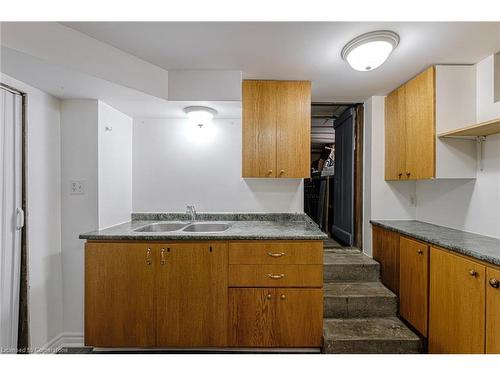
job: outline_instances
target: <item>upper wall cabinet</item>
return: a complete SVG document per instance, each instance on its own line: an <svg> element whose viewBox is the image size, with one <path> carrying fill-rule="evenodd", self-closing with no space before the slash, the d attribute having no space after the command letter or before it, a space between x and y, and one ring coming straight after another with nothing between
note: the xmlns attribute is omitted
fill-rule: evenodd
<svg viewBox="0 0 500 375"><path fill-rule="evenodd" d="M475 145L460 139L439 139L436 134L474 122L476 117L476 87L474 66L440 66L431 67L392 92L386 97L385 108L385 180L413 180L439 178L476 178L476 156Z"/></svg>
<svg viewBox="0 0 500 375"><path fill-rule="evenodd" d="M307 81L278 81L244 80L242 93L243 111L242 173L244 177L289 178L310 178L311 89L311 83Z"/></svg>

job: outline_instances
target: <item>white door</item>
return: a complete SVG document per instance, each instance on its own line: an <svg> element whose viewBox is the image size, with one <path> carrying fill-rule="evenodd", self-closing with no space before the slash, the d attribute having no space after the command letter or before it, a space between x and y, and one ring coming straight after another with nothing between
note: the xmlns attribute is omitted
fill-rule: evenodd
<svg viewBox="0 0 500 375"><path fill-rule="evenodd" d="M0 348L1 352L15 353L17 349L17 343L19 308L20 265L21 243L21 230L24 224L24 216L22 209L22 95L0 86L0 118L1 122L0 135L0 176L1 180L0 195L0 243L1 247L0 262Z"/></svg>

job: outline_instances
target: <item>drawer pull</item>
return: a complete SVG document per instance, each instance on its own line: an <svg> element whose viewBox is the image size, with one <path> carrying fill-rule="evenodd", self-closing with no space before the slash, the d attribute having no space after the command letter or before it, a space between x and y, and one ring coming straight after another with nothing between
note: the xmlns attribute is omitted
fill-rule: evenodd
<svg viewBox="0 0 500 375"><path fill-rule="evenodd" d="M287 297L285 296L287 295L283 294L280 296L281 300L283 300Z"/></svg>
<svg viewBox="0 0 500 375"><path fill-rule="evenodd" d="M166 249L162 248L160 253L161 257L160 263L162 266L166 264L165 251L165 250Z"/></svg>
<svg viewBox="0 0 500 375"><path fill-rule="evenodd" d="M146 265L151 265L152 263L151 254L151 250L149 247L146 252Z"/></svg>
<svg viewBox="0 0 500 375"><path fill-rule="evenodd" d="M500 286L500 281L494 278L493 278L489 280L489 283L491 287L495 288L499 288Z"/></svg>
<svg viewBox="0 0 500 375"><path fill-rule="evenodd" d="M284 256L285 254L284 252L276 253L268 252L267 254L272 257L276 257L275 258Z"/></svg>
<svg viewBox="0 0 500 375"><path fill-rule="evenodd" d="M420 256L421 255L423 254L423 250L419 249L418 248L417 252Z"/></svg>
<svg viewBox="0 0 500 375"><path fill-rule="evenodd" d="M268 293L266 297L269 301L272 297L272 296L269 292L269 295Z"/></svg>
<svg viewBox="0 0 500 375"><path fill-rule="evenodd" d="M477 271L476 271L472 269L470 270L469 271L469 275L473 276L473 277L477 276Z"/></svg>
<svg viewBox="0 0 500 375"><path fill-rule="evenodd" d="M272 279L276 279L275 280L284 278L285 276L285 274L276 274L278 275L272 274L268 274L267 276Z"/></svg>

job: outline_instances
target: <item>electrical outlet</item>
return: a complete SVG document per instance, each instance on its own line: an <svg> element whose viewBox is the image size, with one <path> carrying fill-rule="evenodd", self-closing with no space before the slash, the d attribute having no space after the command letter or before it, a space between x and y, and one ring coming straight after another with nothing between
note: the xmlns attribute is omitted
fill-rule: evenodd
<svg viewBox="0 0 500 375"><path fill-rule="evenodd" d="M70 194L73 195L81 195L85 194L85 181L79 180L74 180L70 181Z"/></svg>

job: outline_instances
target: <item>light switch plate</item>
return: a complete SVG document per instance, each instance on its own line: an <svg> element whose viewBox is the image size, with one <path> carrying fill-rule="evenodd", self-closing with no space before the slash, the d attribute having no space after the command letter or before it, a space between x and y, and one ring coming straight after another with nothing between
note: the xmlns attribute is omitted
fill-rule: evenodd
<svg viewBox="0 0 500 375"><path fill-rule="evenodd" d="M74 180L70 181L70 194L73 195L81 195L85 194L85 181L81 180Z"/></svg>

